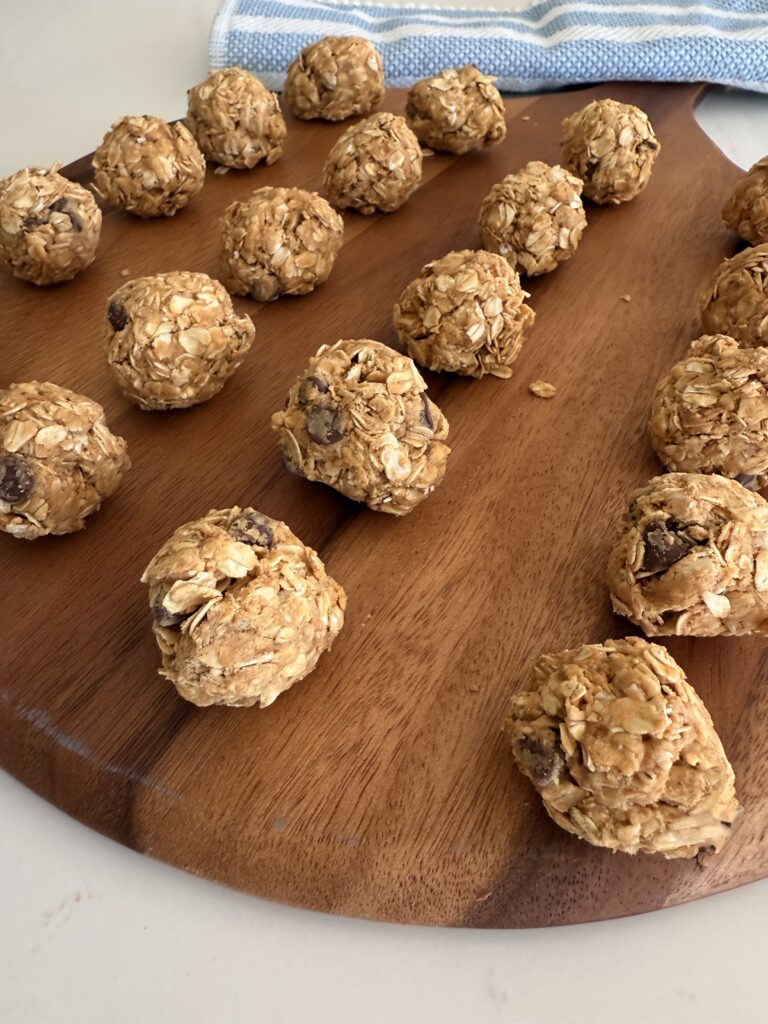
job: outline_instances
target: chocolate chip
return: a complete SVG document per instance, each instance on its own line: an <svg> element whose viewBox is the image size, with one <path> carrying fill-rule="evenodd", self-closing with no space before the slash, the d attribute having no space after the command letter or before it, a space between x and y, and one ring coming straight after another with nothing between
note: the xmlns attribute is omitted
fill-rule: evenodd
<svg viewBox="0 0 768 1024"><path fill-rule="evenodd" d="M435 428L435 423L431 407L431 404L425 393L419 394L422 401L422 409L420 415L420 423L425 426L430 430L434 432Z"/></svg>
<svg viewBox="0 0 768 1024"><path fill-rule="evenodd" d="M316 376L308 376L302 382L299 388L298 402L303 405L310 403L314 397L314 392L321 394L326 394L329 390L328 384L323 380Z"/></svg>
<svg viewBox="0 0 768 1024"><path fill-rule="evenodd" d="M34 468L31 462L22 455L13 454L0 457L0 500L12 504L21 503L28 499L34 490L36 477Z"/></svg>
<svg viewBox="0 0 768 1024"><path fill-rule="evenodd" d="M273 521L267 517L255 512L246 512L231 524L228 531L233 538L239 542L258 547L271 548L275 542L275 533L272 525Z"/></svg>
<svg viewBox="0 0 768 1024"><path fill-rule="evenodd" d="M757 480L757 475L739 474L734 479L747 489L751 491L758 491Z"/></svg>
<svg viewBox="0 0 768 1024"><path fill-rule="evenodd" d="M155 604L152 609L152 614L155 621L158 625L164 628L170 628L178 626L187 616L179 613L173 613L164 608L161 604Z"/></svg>
<svg viewBox="0 0 768 1024"><path fill-rule="evenodd" d="M66 214L69 218L72 224L73 229L79 233L82 229L82 221L79 216L70 209L69 202L66 198L60 196L48 209L53 212L60 212Z"/></svg>
<svg viewBox="0 0 768 1024"><path fill-rule="evenodd" d="M340 412L335 406L322 406L318 405L311 408L306 415L306 428L309 435L315 442L321 445L331 445L341 440L344 436Z"/></svg>
<svg viewBox="0 0 768 1024"><path fill-rule="evenodd" d="M656 520L649 523L645 528L643 540L645 546L641 571L648 573L664 572L688 554L695 545L694 541L679 532L682 528L675 520Z"/></svg>
<svg viewBox="0 0 768 1024"><path fill-rule="evenodd" d="M130 318L125 307L121 304L114 301L110 303L108 311L108 320L114 331L120 331L125 328L130 321Z"/></svg>
<svg viewBox="0 0 768 1024"><path fill-rule="evenodd" d="M26 231L41 225L47 222L47 218L43 217L39 214L35 213L30 213L22 220L22 229Z"/></svg>
<svg viewBox="0 0 768 1024"><path fill-rule="evenodd" d="M559 750L559 741L553 732L551 734L552 746L549 750L541 741L531 735L525 735L517 744L517 750L518 756L525 770L532 778L536 785L544 787L557 780L565 764L565 760Z"/></svg>

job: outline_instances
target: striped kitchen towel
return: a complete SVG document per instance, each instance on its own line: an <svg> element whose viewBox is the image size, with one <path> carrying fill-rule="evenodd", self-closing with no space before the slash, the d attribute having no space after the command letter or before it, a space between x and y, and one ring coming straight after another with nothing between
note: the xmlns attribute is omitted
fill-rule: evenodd
<svg viewBox="0 0 768 1024"><path fill-rule="evenodd" d="M388 84L402 87L445 67L473 63L498 78L501 89L523 91L611 80L706 81L768 92L768 0L651 0L545 0L502 10L410 5L356 4L335 0L224 0L213 25L209 52L211 68L240 65L256 73L270 88L281 89L285 70L303 46L327 34L363 36L373 41L383 54Z"/></svg>

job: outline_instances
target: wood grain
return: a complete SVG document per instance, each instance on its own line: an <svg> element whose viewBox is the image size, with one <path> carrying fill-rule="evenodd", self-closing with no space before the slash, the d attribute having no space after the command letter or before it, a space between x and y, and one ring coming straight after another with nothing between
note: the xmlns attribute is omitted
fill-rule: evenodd
<svg viewBox="0 0 768 1024"><path fill-rule="evenodd" d="M346 240L330 282L308 297L263 305L237 300L255 319L258 339L246 362L217 398L191 411L148 414L126 403L114 388L101 351L106 297L130 275L185 268L216 274L217 220L227 204L260 184L318 186L323 157L344 126L291 123L286 156L272 168L210 177L197 201L175 219L144 222L110 211L96 264L71 284L40 290L3 277L0 384L39 377L80 390L105 404L112 428L127 438L134 467L119 491L77 536L25 543L1 536L0 764L59 807L117 840L196 873L281 901L333 912L407 922L512 927L574 922L652 910L768 875L768 694L764 640L670 640L667 644L707 703L736 769L746 819L726 851L710 867L596 850L557 830L514 765L499 729L506 705L538 652L626 634L626 624L611 615L602 578L610 533L627 491L660 470L645 436L652 384L697 334L696 297L713 267L735 247L719 220L719 207L737 172L696 127L692 115L698 87L613 85L508 101L509 133L506 143L483 155L426 158L424 186L398 214L369 218L345 213ZM338 337L374 337L392 345L391 304L425 261L478 242L476 209L492 183L531 159L558 160L560 118L597 95L636 102L649 112L664 147L647 193L624 208L588 208L589 225L575 260L529 286L538 318L510 381L429 377L430 391L449 417L453 450L444 484L419 510L398 522L285 472L268 422L311 352ZM200 710L185 704L161 678L140 575L151 555L179 523L233 503L249 504L285 521L318 552L349 593L348 624L316 672L264 711ZM526 385L540 377L559 387L553 402L532 398ZM404 95L391 92L386 106L400 112ZM87 160L69 169L87 179Z"/></svg>

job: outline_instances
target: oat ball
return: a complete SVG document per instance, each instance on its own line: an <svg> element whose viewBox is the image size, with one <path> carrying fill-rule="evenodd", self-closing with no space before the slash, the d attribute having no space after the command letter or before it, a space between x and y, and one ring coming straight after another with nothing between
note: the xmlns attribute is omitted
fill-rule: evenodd
<svg viewBox="0 0 768 1024"><path fill-rule="evenodd" d="M266 706L314 669L322 653L330 648L343 625L346 597L343 589L328 573L315 551L304 545L285 524L249 508L236 507L210 511L206 516L180 526L152 559L141 579L148 585L153 629L162 657L161 674L170 680L183 698L198 706L223 705L237 707Z"/></svg>
<svg viewBox="0 0 768 1024"><path fill-rule="evenodd" d="M344 227L342 217L319 194L301 189L268 186L258 189L245 199L229 206L222 219L221 254L224 281L233 294L248 295L259 301L271 301L282 295L304 295L328 279L342 244Z"/></svg>
<svg viewBox="0 0 768 1024"><path fill-rule="evenodd" d="M511 365L520 353L525 331L533 322L535 313L524 303L529 294L521 288L519 276L503 257L488 251L455 251L423 267L419 276L406 287L394 309L394 325L400 339L415 362L432 370L453 372L461 375L479 377L489 374L504 378L511 377Z"/></svg>
<svg viewBox="0 0 768 1024"><path fill-rule="evenodd" d="M597 204L616 204L632 200L644 190L648 183L660 146L647 115L638 107L609 99L595 100L563 121L563 164L584 182L584 195Z"/></svg>
<svg viewBox="0 0 768 1024"><path fill-rule="evenodd" d="M725 224L737 233L752 246L768 242L768 157L764 157L752 166L749 171L739 179L732 194L724 206L722 214Z"/></svg>
<svg viewBox="0 0 768 1024"><path fill-rule="evenodd" d="M516 174L509 175L493 186L481 205L479 222L484 248L505 257L512 268L524 275L535 276L550 272L574 255L586 224L586 218L581 198L582 182L561 167L533 160Z"/></svg>
<svg viewBox="0 0 768 1024"><path fill-rule="evenodd" d="M629 618L649 636L664 635L712 636L768 633L768 502L735 481L722 476L693 473L673 473L655 478L632 495L608 564L608 582L614 611Z"/></svg>
<svg viewBox="0 0 768 1024"><path fill-rule="evenodd" d="M356 115L368 115L382 98L385 84L383 62L380 53L370 41L356 36L328 36L304 48L288 69L284 87L284 96L289 108L295 116L304 119L322 119L330 121L340 121Z"/></svg>
<svg viewBox="0 0 768 1024"><path fill-rule="evenodd" d="M539 656L533 667L527 691L515 695L504 727L518 765L542 797L546 811L559 826L594 845L628 853L660 853L666 858L688 858L719 851L732 835L731 828L742 812L735 794L735 777L706 707L666 648L634 637Z"/></svg>
<svg viewBox="0 0 768 1024"><path fill-rule="evenodd" d="M325 483L353 500L366 503L371 509L403 516L420 504L442 480L450 450L446 442L449 424L439 409L426 395L426 385L412 360L377 342L365 340L341 340L330 346L322 346L289 392L286 408L272 416L272 426L278 433L287 468L308 479Z"/></svg>
<svg viewBox="0 0 768 1024"><path fill-rule="evenodd" d="M91 192L57 173L56 168L46 169L31 166L0 180L0 264L18 278L41 286L70 280L93 262L99 242L102 215Z"/></svg>
<svg viewBox="0 0 768 1024"><path fill-rule="evenodd" d="M445 69L438 74L424 79L412 86L407 95L406 120L420 141L435 150L461 154L500 142L506 137L506 127L504 105L500 93L493 83L495 77L482 74L473 64L461 67Z"/></svg>
<svg viewBox="0 0 768 1024"><path fill-rule="evenodd" d="M404 204L421 184L422 156L417 139L402 117L384 112L376 114L347 128L332 147L323 169L323 188L333 205L342 208L353 208L364 214L371 214L377 211L392 212Z"/></svg>
<svg viewBox="0 0 768 1024"><path fill-rule="evenodd" d="M762 244L743 251L720 264L704 297L702 309L702 323L705 333L722 334L732 337L745 346L768 346L768 244Z"/></svg>
<svg viewBox="0 0 768 1024"><path fill-rule="evenodd" d="M203 402L219 392L241 363L252 344L255 332L250 317L235 314L230 296L221 284L204 273L173 272L154 276L140 277L127 282L110 297L107 314L108 330L106 349L108 363L123 393L145 410L184 408Z"/></svg>
<svg viewBox="0 0 768 1024"><path fill-rule="evenodd" d="M0 529L16 537L30 540L49 534L66 534L84 528L86 517L100 508L102 501L116 490L124 474L130 467L125 441L111 432L107 426L102 405L55 384L32 381L0 389Z"/></svg>
<svg viewBox="0 0 768 1024"><path fill-rule="evenodd" d="M652 444L668 470L713 473L735 478L752 489L760 489L768 483L768 348L741 348L734 339L721 335L701 337L692 344L686 357L661 378L656 388L650 423Z"/></svg>
<svg viewBox="0 0 768 1024"><path fill-rule="evenodd" d="M142 218L173 215L185 206L203 188L205 173L205 160L188 128L181 121L171 124L153 116L126 116L114 123L93 156L94 186L108 202Z"/></svg>
<svg viewBox="0 0 768 1024"><path fill-rule="evenodd" d="M232 67L212 72L204 82L188 90L188 109L185 122L206 159L221 165L238 169L250 169L263 161L270 166L282 155L286 132L286 126L281 112L277 95L269 91L255 76L239 67Z"/></svg>

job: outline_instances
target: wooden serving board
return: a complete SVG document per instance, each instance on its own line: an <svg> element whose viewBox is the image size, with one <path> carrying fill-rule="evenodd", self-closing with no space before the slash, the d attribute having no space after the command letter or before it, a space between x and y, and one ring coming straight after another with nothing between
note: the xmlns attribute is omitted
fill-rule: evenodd
<svg viewBox="0 0 768 1024"><path fill-rule="evenodd" d="M697 298L712 269L737 245L718 220L721 203L738 173L693 122L699 87L612 85L508 101L509 138L490 152L459 158L437 155L424 159L425 185L400 212L371 218L345 213L346 239L330 281L310 296L263 305L237 300L255 319L258 339L245 363L216 399L186 412L141 413L116 392L101 352L107 298L124 277L180 269L217 273L218 218L229 202L266 183L318 188L323 157L344 126L290 122L286 155L273 168L209 176L202 194L176 218L145 222L110 211L96 264L70 284L42 289L1 278L0 382L47 378L103 402L112 428L127 439L134 466L119 490L80 534L28 543L0 535L0 764L65 811L123 843L189 870L272 899L332 912L405 922L508 927L577 922L651 910L736 886L768 874L768 644L758 638L666 642L707 704L733 762L746 815L728 848L704 869L693 863L609 854L559 831L515 767L500 728L506 707L537 653L626 634L628 625L611 614L602 576L613 526L628 491L660 471L646 436L652 385L698 333ZM339 337L371 337L393 345L392 304L423 263L452 249L478 246L477 210L491 184L532 159L558 161L560 118L595 97L611 95L647 109L664 146L650 185L639 200L618 208L588 208L589 225L575 259L529 285L537 320L509 381L428 375L430 393L450 419L453 450L444 483L416 512L401 521L375 513L285 471L268 420L312 352ZM348 592L349 612L343 632L316 672L265 710L195 709L161 678L140 573L174 527L213 508L248 503L287 522L320 555ZM539 377L558 385L552 402L532 397L526 386ZM390 91L385 107L401 113L405 94ZM88 180L87 158L67 169L73 178Z"/></svg>

